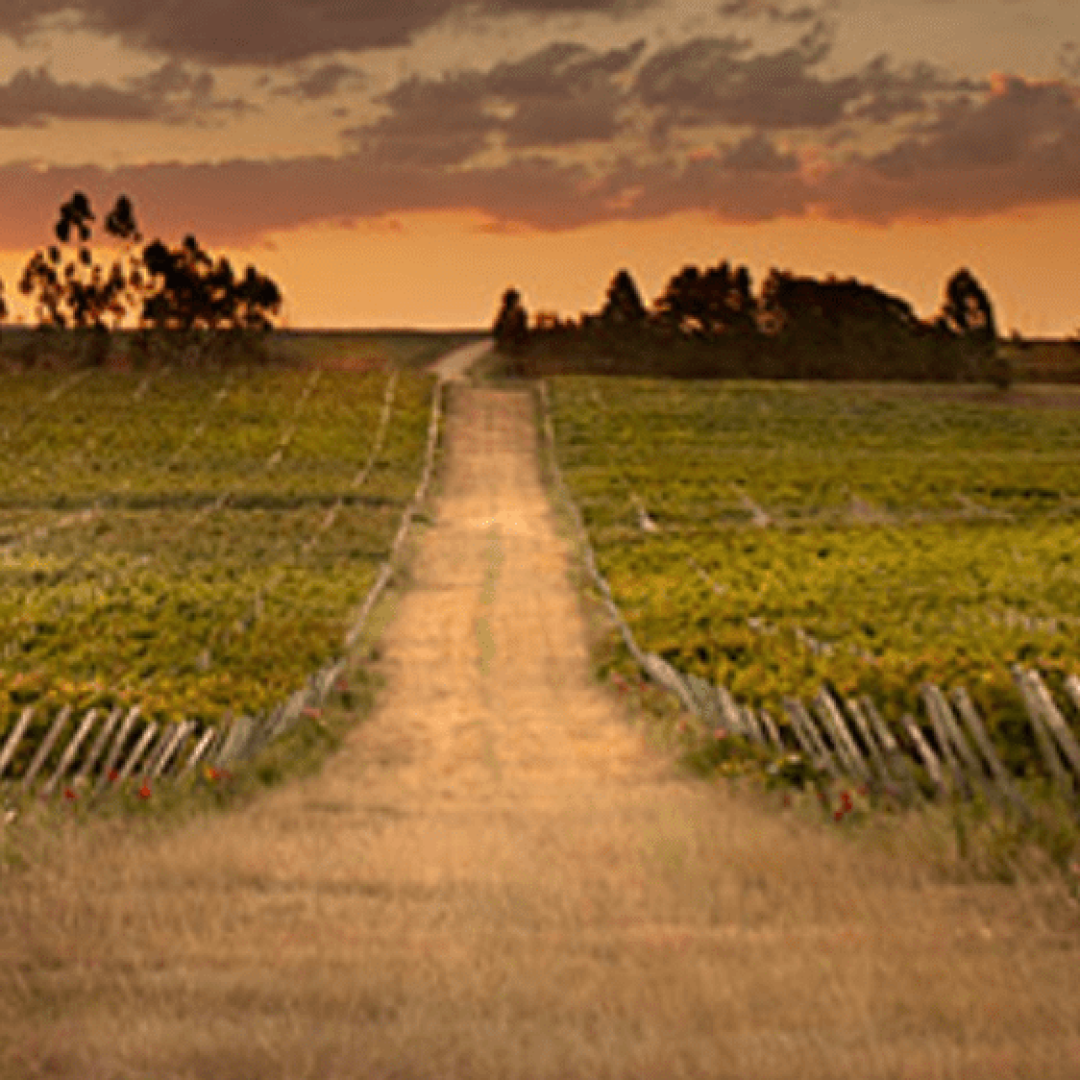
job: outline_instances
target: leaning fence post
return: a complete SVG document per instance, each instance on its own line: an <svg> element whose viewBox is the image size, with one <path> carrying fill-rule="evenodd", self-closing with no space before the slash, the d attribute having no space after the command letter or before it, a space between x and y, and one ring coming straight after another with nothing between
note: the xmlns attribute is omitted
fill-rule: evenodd
<svg viewBox="0 0 1080 1080"><path fill-rule="evenodd" d="M202 734L185 763L175 778L175 782L178 783L192 772L199 761L218 734L217 729L210 727Z"/></svg>
<svg viewBox="0 0 1080 1080"><path fill-rule="evenodd" d="M153 721L148 721L143 732L120 772L117 783L123 783L132 773L156 733L158 725Z"/></svg>
<svg viewBox="0 0 1080 1080"><path fill-rule="evenodd" d="M33 708L28 706L23 711L14 729L8 737L0 754L0 779L11 760L20 741L33 717Z"/></svg>
<svg viewBox="0 0 1080 1080"><path fill-rule="evenodd" d="M797 740L812 762L819 767L824 768L833 779L840 779L840 773L831 755L822 742L806 709L802 702L793 698L786 698L783 703L791 721L791 726Z"/></svg>
<svg viewBox="0 0 1080 1080"><path fill-rule="evenodd" d="M49 729L46 736L34 757L23 779L20 789L21 794L28 793L33 782L44 763L46 758L56 741L62 728L70 716L72 711L71 706L65 706L58 715Z"/></svg>
<svg viewBox="0 0 1080 1080"><path fill-rule="evenodd" d="M766 735L760 724L753 707L748 705L737 706L744 729L752 740L762 744L766 744Z"/></svg>
<svg viewBox="0 0 1080 1080"><path fill-rule="evenodd" d="M957 721L943 692L936 685L928 684L924 688L924 697L932 715L936 712L935 730L944 729L944 736L950 740L960 755L966 774L958 766L958 774L963 782L965 775L969 775L972 779L987 796L993 792L988 782L978 756L964 738Z"/></svg>
<svg viewBox="0 0 1080 1080"><path fill-rule="evenodd" d="M55 787L70 765L79 747L99 714L96 709L91 709L84 717L75 734L66 747L57 766L52 775L43 786L41 792L42 797L50 796Z"/></svg>
<svg viewBox="0 0 1080 1080"><path fill-rule="evenodd" d="M826 688L821 688L813 701L835 745L837 756L843 761L854 776L865 781L870 778L868 769L831 695Z"/></svg>
<svg viewBox="0 0 1080 1080"><path fill-rule="evenodd" d="M1080 779L1080 746L1070 730L1067 722L1055 703L1042 679L1037 671L1028 668L1026 676L1042 709L1042 713L1051 733L1056 739L1062 755L1073 769L1073 783Z"/></svg>
<svg viewBox="0 0 1080 1080"><path fill-rule="evenodd" d="M878 775L883 786L890 786L893 782L893 778L877 740L873 736L867 719L857 701L848 698L845 702L847 710L868 750L871 767Z"/></svg>
<svg viewBox="0 0 1080 1080"><path fill-rule="evenodd" d="M122 708L116 707L112 711L101 728L97 737L76 773L74 779L75 784L89 783L93 768L104 749L112 732L123 714Z"/></svg>
<svg viewBox="0 0 1080 1080"><path fill-rule="evenodd" d="M914 801L919 794L919 787L912 763L895 738L871 698L864 694L860 699L862 710L880 742L890 768L898 774L905 801Z"/></svg>
<svg viewBox="0 0 1080 1080"><path fill-rule="evenodd" d="M966 781L958 760L953 753L952 747L945 721L940 711L940 692L935 696L928 683L922 687L922 697L938 746L938 752L951 780L951 786L965 794L969 786Z"/></svg>
<svg viewBox="0 0 1080 1080"><path fill-rule="evenodd" d="M155 779L164 773L172 756L183 740L187 736L192 725L190 720L185 719L175 725L170 737L166 742L161 752L148 770L151 779Z"/></svg>
<svg viewBox="0 0 1080 1080"><path fill-rule="evenodd" d="M133 726L141 711L140 706L134 706L127 714L111 746L105 762L95 791L100 792L110 781L110 777L116 767L125 742Z"/></svg>
<svg viewBox="0 0 1080 1080"><path fill-rule="evenodd" d="M1015 682L1021 693L1030 722L1036 734L1036 740L1054 786L1066 800L1071 801L1074 795L1073 786L1057 751L1042 709L1042 704L1027 676L1027 672L1020 665L1012 665L1010 669Z"/></svg>
<svg viewBox="0 0 1080 1080"><path fill-rule="evenodd" d="M901 724L911 740L920 758L938 793L943 796L948 793L947 784L939 763L937 759L915 721L909 714L904 714L901 718Z"/></svg>
<svg viewBox="0 0 1080 1080"><path fill-rule="evenodd" d="M760 709L757 714L760 725L764 729L769 741L778 752L783 753L785 748L776 723L768 711L764 709Z"/></svg>
<svg viewBox="0 0 1080 1080"><path fill-rule="evenodd" d="M953 691L953 699L959 714L988 765L996 783L996 789L1023 817L1031 818L1030 810L1018 791L995 750L970 697L964 687L959 687Z"/></svg>

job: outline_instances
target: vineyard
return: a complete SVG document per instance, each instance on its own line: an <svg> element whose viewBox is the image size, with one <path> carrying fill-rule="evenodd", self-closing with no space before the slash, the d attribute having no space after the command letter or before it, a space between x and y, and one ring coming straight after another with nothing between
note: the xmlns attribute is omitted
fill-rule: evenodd
<svg viewBox="0 0 1080 1080"><path fill-rule="evenodd" d="M596 563L641 650L658 655L679 672L722 688L754 709L769 709L783 728L785 701L810 700L825 687L839 701L872 700L902 741L901 717L923 715L927 686L964 687L1011 773L1040 771L1028 704L1018 691L1015 664L1035 670L1055 696L1070 701L1070 677L1080 671L1080 555L1075 534L1080 515L1080 414L1070 407L1023 407L946 390L921 395L910 388L798 384L682 383L564 377L548 384L557 460L595 550Z"/></svg>
<svg viewBox="0 0 1080 1080"><path fill-rule="evenodd" d="M408 369L415 342L399 357L364 372L305 367L259 369L60 372L19 371L0 373L0 614L5 628L0 655L0 744L32 708L31 725L7 765L8 776L22 774L53 717L66 708L75 716L133 711L163 729L182 721L206 727L227 717L264 715L302 688L311 675L341 653L351 614L367 595L392 544L424 462L436 379Z"/></svg>

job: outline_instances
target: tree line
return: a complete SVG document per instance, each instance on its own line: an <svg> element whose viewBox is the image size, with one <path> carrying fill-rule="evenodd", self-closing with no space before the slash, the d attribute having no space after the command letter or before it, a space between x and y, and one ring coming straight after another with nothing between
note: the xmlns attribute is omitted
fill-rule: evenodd
<svg viewBox="0 0 1080 1080"><path fill-rule="evenodd" d="M88 196L77 191L60 208L54 228L55 242L33 253L23 271L18 290L33 301L37 319L35 336L24 346L21 359L30 364L48 359L91 365L105 364L121 326L135 324L131 339L135 359L173 360L191 364L232 359L267 360L265 339L284 300L276 282L249 265L240 276L225 257L212 257L191 234L173 248L157 239L144 244L130 197L121 194L103 221L104 234L115 242L110 264L92 249L93 225L97 220ZM0 321L9 314L0 280Z"/></svg>
<svg viewBox="0 0 1080 1080"><path fill-rule="evenodd" d="M748 269L725 261L705 269L689 264L672 277L651 306L646 306L630 273L622 268L612 279L601 311L565 321L553 312L539 311L531 325L519 291L510 287L503 295L493 328L497 347L520 374L537 374L570 366L586 370L698 378L853 379L924 381L987 381L1004 388L1012 382L1009 361L1000 355L993 307L988 294L969 269L961 268L948 279L940 312L930 321L920 320L906 301L854 278L839 280L831 275L822 280L772 269L755 297Z"/></svg>

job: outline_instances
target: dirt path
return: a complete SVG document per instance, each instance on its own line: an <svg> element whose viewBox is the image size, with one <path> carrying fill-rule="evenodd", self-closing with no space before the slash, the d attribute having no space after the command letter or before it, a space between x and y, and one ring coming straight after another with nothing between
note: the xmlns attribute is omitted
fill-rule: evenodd
<svg viewBox="0 0 1080 1080"><path fill-rule="evenodd" d="M494 344L492 338L484 340L457 348L446 354L432 365L432 370L445 380L452 381L463 381L467 376L470 368L481 358L491 351Z"/></svg>
<svg viewBox="0 0 1080 1080"><path fill-rule="evenodd" d="M161 841L103 845L34 876L0 910L0 957L13 979L0 997L0 1032L8 1031L9 1074L72 1080L469 1080L721 1077L1076 1077L1080 1061L1075 982L1080 941L1032 891L942 886L896 861L858 859L842 840L680 775L629 726L620 706L588 677L584 623L567 578L569 559L537 476L531 401L524 392L455 385L449 387L448 449L434 527L421 538L413 582L382 642L386 689L376 710L318 776L274 792L243 812L194 821Z"/></svg>

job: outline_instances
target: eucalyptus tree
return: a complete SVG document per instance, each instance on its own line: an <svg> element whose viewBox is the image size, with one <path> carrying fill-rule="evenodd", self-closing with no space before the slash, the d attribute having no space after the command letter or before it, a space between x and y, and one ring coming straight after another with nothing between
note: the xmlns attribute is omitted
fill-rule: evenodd
<svg viewBox="0 0 1080 1080"><path fill-rule="evenodd" d="M136 347L143 355L201 360L208 356L234 355L239 344L249 355L273 326L271 317L279 313L283 298L275 282L250 266L239 279L225 258L213 259L190 234L173 250L158 239L144 246L130 198L121 194L103 222L105 234L121 244L109 267L95 258L90 245L96 218L87 195L77 191L61 207L54 231L57 242L33 254L23 272L19 290L35 299L39 329L77 331L75 338L50 334L50 348L62 352L61 342L74 341L82 362L101 363L107 358L113 335L127 318L137 322Z"/></svg>

